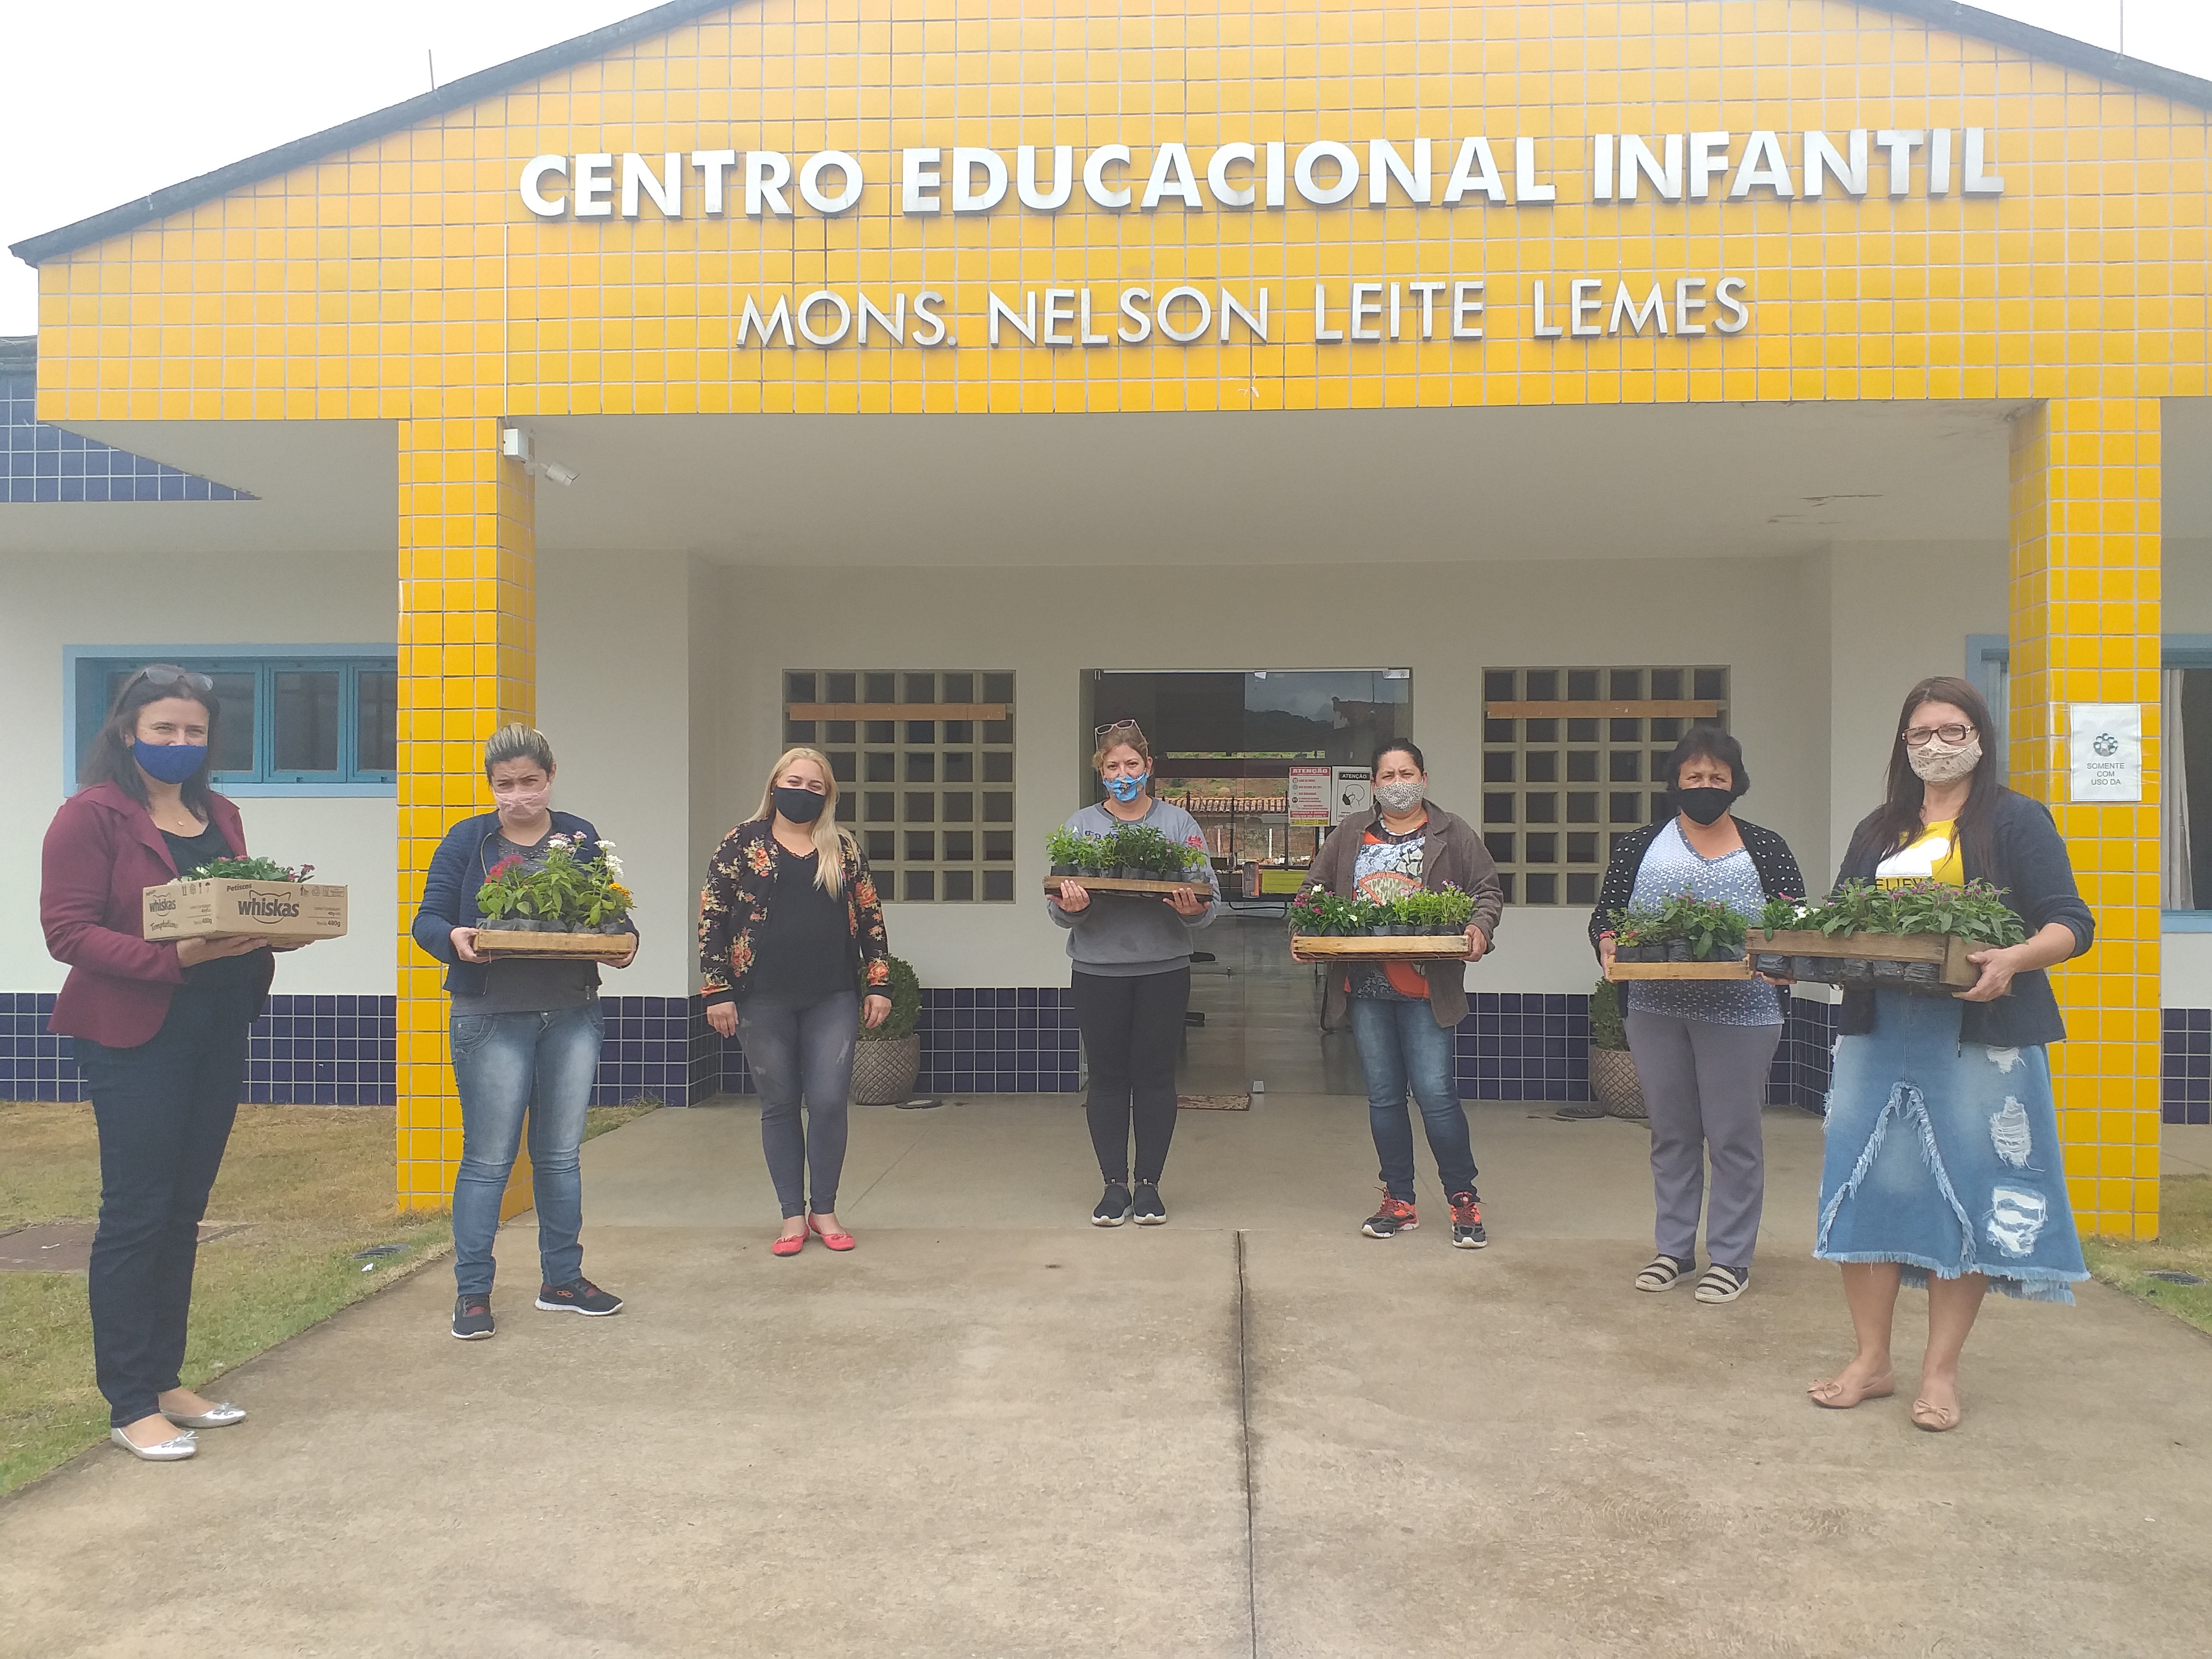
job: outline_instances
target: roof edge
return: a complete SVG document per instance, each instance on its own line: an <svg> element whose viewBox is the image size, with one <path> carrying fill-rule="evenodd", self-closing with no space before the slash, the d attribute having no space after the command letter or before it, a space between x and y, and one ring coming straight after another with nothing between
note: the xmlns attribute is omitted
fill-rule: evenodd
<svg viewBox="0 0 2212 1659"><path fill-rule="evenodd" d="M33 266L344 150L383 137L433 117L463 108L526 82L602 55L632 42L667 31L705 13L732 9L743 0L673 0L626 19L448 82L443 87L149 193L143 198L15 243L8 251Z"/></svg>
<svg viewBox="0 0 2212 1659"><path fill-rule="evenodd" d="M10 245L9 252L33 266L413 125L491 97L524 82L576 64L711 12L732 9L743 0L673 0L650 10L452 82L447 86L149 193L143 198ZM2182 104L2212 111L2212 82L1952 0L1855 0L1857 3L2022 52L2033 57Z"/></svg>
<svg viewBox="0 0 2212 1659"><path fill-rule="evenodd" d="M2141 59L1954 0L1856 0L1873 9L1911 17L1960 34L2017 48L2031 56L2178 102L2212 111L2212 81Z"/></svg>

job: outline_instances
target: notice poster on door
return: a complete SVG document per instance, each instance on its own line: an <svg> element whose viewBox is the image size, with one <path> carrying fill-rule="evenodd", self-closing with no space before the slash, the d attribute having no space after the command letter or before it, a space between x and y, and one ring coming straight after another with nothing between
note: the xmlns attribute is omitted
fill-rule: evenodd
<svg viewBox="0 0 2212 1659"><path fill-rule="evenodd" d="M2069 754L2071 774L2070 799L2075 802L2139 802L2142 800L2142 706L2131 703L2076 703L2070 705Z"/></svg>
<svg viewBox="0 0 2212 1659"><path fill-rule="evenodd" d="M1288 823L1293 826L1325 826L1334 822L1330 809L1331 769L1325 766L1292 766L1288 772Z"/></svg>
<svg viewBox="0 0 2212 1659"><path fill-rule="evenodd" d="M1365 767L1353 768L1339 767L1333 769L1332 815L1329 821L1333 826L1347 817L1366 811L1372 806L1372 769Z"/></svg>

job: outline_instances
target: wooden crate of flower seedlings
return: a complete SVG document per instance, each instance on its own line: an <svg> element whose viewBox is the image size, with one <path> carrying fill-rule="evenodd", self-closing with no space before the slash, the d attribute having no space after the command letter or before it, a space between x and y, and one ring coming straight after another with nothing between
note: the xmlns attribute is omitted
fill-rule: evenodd
<svg viewBox="0 0 2212 1659"><path fill-rule="evenodd" d="M348 931L348 888L340 884L211 878L176 881L144 889L142 931L148 940L173 941L197 938L252 936L282 942L308 941L343 937Z"/></svg>
<svg viewBox="0 0 2212 1659"><path fill-rule="evenodd" d="M1185 888L1190 888L1202 897L1206 896L1205 878L1198 875L1176 878L1085 876L1080 874L1048 877L1043 880L1046 894L1057 896L1063 881L1073 881L1088 892L1111 892L1167 895Z"/></svg>
<svg viewBox="0 0 2212 1659"><path fill-rule="evenodd" d="M594 958L625 956L637 942L634 934L545 931L530 926L484 924L474 934L474 946L478 954L488 957Z"/></svg>
<svg viewBox="0 0 2212 1659"><path fill-rule="evenodd" d="M1450 934L1426 936L1351 936L1314 934L1292 936L1292 949L1300 956L1319 959L1344 959L1367 963L1465 961L1468 952L1467 937L1462 930Z"/></svg>
<svg viewBox="0 0 2212 1659"><path fill-rule="evenodd" d="M1770 935L1754 927L1748 940L1753 964L1759 971L1807 981L1959 989L1974 985L1981 974L1967 958L1970 952L1988 947L1958 935L1859 933L1830 936L1818 930L1779 930Z"/></svg>
<svg viewBox="0 0 2212 1659"><path fill-rule="evenodd" d="M1739 957L1734 959L1645 961L1614 961L1607 970L1607 979L1614 982L1648 981L1742 981L1751 976L1752 964Z"/></svg>

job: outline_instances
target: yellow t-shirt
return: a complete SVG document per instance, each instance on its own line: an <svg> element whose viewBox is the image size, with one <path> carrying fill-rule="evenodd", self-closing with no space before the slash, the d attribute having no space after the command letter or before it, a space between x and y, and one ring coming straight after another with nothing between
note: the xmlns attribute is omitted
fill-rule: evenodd
<svg viewBox="0 0 2212 1659"><path fill-rule="evenodd" d="M1886 887L1902 885L1912 881L1930 879L1960 887L1966 884L1954 819L1929 823L1921 836L1878 866L1876 884Z"/></svg>

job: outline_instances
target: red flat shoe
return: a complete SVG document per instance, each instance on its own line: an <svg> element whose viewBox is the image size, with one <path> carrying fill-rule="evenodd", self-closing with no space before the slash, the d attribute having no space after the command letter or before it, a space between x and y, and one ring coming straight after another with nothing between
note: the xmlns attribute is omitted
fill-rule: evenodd
<svg viewBox="0 0 2212 1659"><path fill-rule="evenodd" d="M842 1231L834 1232L823 1231L816 1217L810 1213L807 1218L807 1228L816 1236L820 1237L826 1247L833 1251L841 1252L849 1251L855 1248L856 1242L851 1234Z"/></svg>
<svg viewBox="0 0 2212 1659"><path fill-rule="evenodd" d="M778 1257L787 1257L795 1255L802 1250L806 1242L807 1235L804 1232L794 1236L780 1236L773 1241L770 1247L772 1255Z"/></svg>

